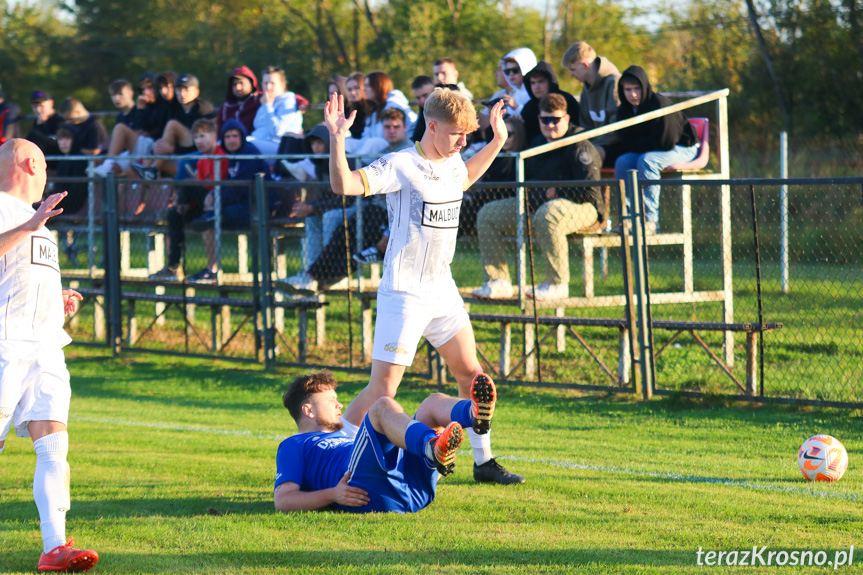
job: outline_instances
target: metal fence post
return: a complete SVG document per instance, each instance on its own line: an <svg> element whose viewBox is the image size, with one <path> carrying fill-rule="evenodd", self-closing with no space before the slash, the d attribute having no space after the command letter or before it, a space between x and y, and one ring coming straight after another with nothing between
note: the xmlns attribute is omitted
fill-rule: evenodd
<svg viewBox="0 0 863 575"><path fill-rule="evenodd" d="M88 192L88 206L87 210L88 218L88 251L87 262L89 273L89 277L93 277L96 266L95 253L96 219L95 208L96 204L95 199L94 160L90 159L87 165L87 176L89 179L87 186Z"/></svg>
<svg viewBox="0 0 863 575"><path fill-rule="evenodd" d="M635 364L638 360L636 337L637 323L636 302L634 297L633 282L633 271L632 252L629 248L626 227L626 222L631 221L627 206L625 181L619 180L619 203L621 246L621 257L623 268L624 293L626 302L625 310L628 327L625 334L626 340L621 346L621 360L619 366L619 374L621 381L624 381L626 374L629 373L634 393L642 394L642 383L639 374L635 369ZM623 350L624 345L628 353Z"/></svg>
<svg viewBox="0 0 863 575"><path fill-rule="evenodd" d="M213 179L216 184L213 191L214 197L214 229L215 257L217 268L217 274L218 282L220 285L223 273L222 266L222 252L221 248L222 232L222 224L221 219L222 209L221 186L219 183L221 180L221 159L214 159L214 170Z"/></svg>
<svg viewBox="0 0 863 575"><path fill-rule="evenodd" d="M643 240L644 226L643 204L637 179L638 175L637 170L628 170L626 183L626 194L630 199L632 207L632 226L631 230L633 259L634 259L635 292L638 310L639 338L639 361L642 385L642 392L644 399L650 399L653 394L653 378L655 371L653 349L653 343L651 335L651 319L646 257L646 251Z"/></svg>
<svg viewBox="0 0 863 575"><path fill-rule="evenodd" d="M788 188L787 184L783 184L780 188L779 192L780 200L780 258L781 288L784 293L789 293L790 289L789 282L789 245L788 212ZM780 178L785 179L789 178L788 161L789 146L788 143L788 134L784 131L780 133Z"/></svg>
<svg viewBox="0 0 863 575"><path fill-rule="evenodd" d="M258 263L253 273L254 279L260 277L260 286L259 293L263 335L265 367L270 368L275 359L275 341L272 322L273 296L272 276L267 229L269 207L263 172L255 175L255 184L254 188L257 223L256 231L258 238L258 256L253 264Z"/></svg>
<svg viewBox="0 0 863 575"><path fill-rule="evenodd" d="M117 201L116 184L113 174L108 173L103 185L103 199L102 203L103 221L106 296L108 301L108 318L107 343L111 347L113 355L117 355L120 351L122 336L122 321L120 269L119 236L119 231L117 219Z"/></svg>
<svg viewBox="0 0 863 575"><path fill-rule="evenodd" d="M518 205L516 239L517 243L517 277L519 293L519 306L523 313L526 311L526 277L527 257L526 248L527 240L526 213L527 194L524 185L524 159L519 155L516 165L517 199ZM536 363L534 349L538 336L534 325L524 324L523 329L523 349L525 354L529 354L525 359L524 367L526 381L536 377Z"/></svg>

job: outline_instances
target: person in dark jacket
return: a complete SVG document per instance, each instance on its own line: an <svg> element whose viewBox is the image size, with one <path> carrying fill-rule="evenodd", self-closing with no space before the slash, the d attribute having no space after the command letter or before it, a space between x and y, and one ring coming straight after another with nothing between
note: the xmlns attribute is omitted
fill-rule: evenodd
<svg viewBox="0 0 863 575"><path fill-rule="evenodd" d="M191 74L184 74L178 78L175 90L175 100L180 104L172 109L172 114L167 122L161 138L154 143L153 153L159 155L183 155L191 153L195 150L191 128L195 121L202 118L210 119L216 114L213 105L208 101L200 97L200 91L198 78ZM172 160L155 160L155 169L170 177L175 177L177 169L176 163Z"/></svg>
<svg viewBox="0 0 863 575"><path fill-rule="evenodd" d="M217 112L216 121L220 132L227 121L235 119L241 122L249 135L254 129L254 119L261 104L260 99L262 95L254 72L246 66L235 67L227 83L225 100Z"/></svg>
<svg viewBox="0 0 863 575"><path fill-rule="evenodd" d="M570 274L567 235L577 232L599 229L606 223L606 204L600 186L544 187L527 191L532 226L545 264L545 281L537 285L535 291L529 290L528 295L538 300L568 299ZM472 293L477 297L495 299L512 297L513 293L506 252L501 246L505 244L504 238L516 234L519 207L517 197L490 202L480 210L477 219L477 234L480 246L484 285ZM528 159L525 166L525 181L570 182L595 181L600 177L601 160L595 147L587 140ZM581 129L571 125L565 98L559 94L549 94L540 101L539 113L542 135L532 142L533 147L573 135Z"/></svg>
<svg viewBox="0 0 863 575"><path fill-rule="evenodd" d="M697 132L681 111L621 130L620 140L606 151L616 157L615 176L618 180L625 178L627 171L637 169L639 179L659 180L661 171L671 165L692 161L698 153L699 143ZM623 72L618 84L620 103L617 121L624 120L671 105L671 101L667 97L653 91L645 70L638 66L631 66ZM654 185L644 188L644 209L648 233L658 233L660 186Z"/></svg>
<svg viewBox="0 0 863 575"><path fill-rule="evenodd" d="M567 105L567 113L570 118L570 125L578 125L578 119L580 115L580 106L578 102L571 94L560 89L557 77L552 66L541 60L534 68L525 75L524 82L531 99L522 108L522 116L524 123L527 142L531 142L541 135L539 116L539 104L542 98L551 93L563 95Z"/></svg>
<svg viewBox="0 0 863 575"><path fill-rule="evenodd" d="M251 184L258 172L269 175L269 167L263 159L246 159L236 156L251 156L260 155L260 151L251 143L246 141L247 132L244 126L239 120L231 119L224 123L220 131L221 147L227 155L232 156L228 161L226 182L242 182L242 185L220 185L221 209L221 221L223 229L236 229L249 226L251 212L250 201ZM213 284L217 283L218 269L215 252L214 208L215 202L214 192L210 192L204 200L204 213L190 224L193 229L203 229L203 238L208 261L207 267L186 279L191 283L204 283Z"/></svg>

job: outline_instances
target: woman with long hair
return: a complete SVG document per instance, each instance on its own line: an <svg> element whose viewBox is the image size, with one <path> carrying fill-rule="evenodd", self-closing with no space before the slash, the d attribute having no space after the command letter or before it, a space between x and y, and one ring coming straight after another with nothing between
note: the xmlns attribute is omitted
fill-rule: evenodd
<svg viewBox="0 0 863 575"><path fill-rule="evenodd" d="M362 139L377 138L383 138L383 122L380 115L386 108L396 108L405 112L407 133L412 133L413 125L417 119L417 115L411 108L408 100L400 90L394 89L392 79L383 71L373 71L365 77L364 84L365 100L368 107L368 115L366 119Z"/></svg>

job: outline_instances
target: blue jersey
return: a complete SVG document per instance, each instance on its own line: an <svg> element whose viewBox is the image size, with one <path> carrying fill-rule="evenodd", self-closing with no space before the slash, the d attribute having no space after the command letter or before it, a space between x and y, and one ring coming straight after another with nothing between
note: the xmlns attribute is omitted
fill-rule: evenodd
<svg viewBox="0 0 863 575"><path fill-rule="evenodd" d="M338 431L329 433L317 432L298 434L286 439L280 444L277 455L277 467L275 487L288 481L298 484L302 491L315 491L335 487L347 471L354 442L344 431Z"/></svg>
<svg viewBox="0 0 863 575"><path fill-rule="evenodd" d="M417 512L433 501L439 474L432 463L398 448L382 434L375 431L366 415L354 440L341 431L331 433L315 432L295 435L283 441L278 448L275 487L289 481L299 485L301 491L309 492L335 487L349 469L351 473L349 485L365 490L369 496L369 503L361 507L333 506L340 510L358 513L375 512Z"/></svg>

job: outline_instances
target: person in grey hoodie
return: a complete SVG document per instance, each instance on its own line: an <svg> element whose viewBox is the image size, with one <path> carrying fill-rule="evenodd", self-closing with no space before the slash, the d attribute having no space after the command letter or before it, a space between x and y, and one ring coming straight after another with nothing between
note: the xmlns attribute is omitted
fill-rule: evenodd
<svg viewBox="0 0 863 575"><path fill-rule="evenodd" d="M580 101L580 113L576 123L587 131L618 121L617 113L620 102L618 91L619 72L616 66L604 57L597 56L596 50L585 42L577 42L569 47L562 58L562 66L569 70L570 76L583 84ZM593 144L601 149L616 143L619 139L619 133L613 132L590 140ZM615 157L603 157L603 166L613 167Z"/></svg>

